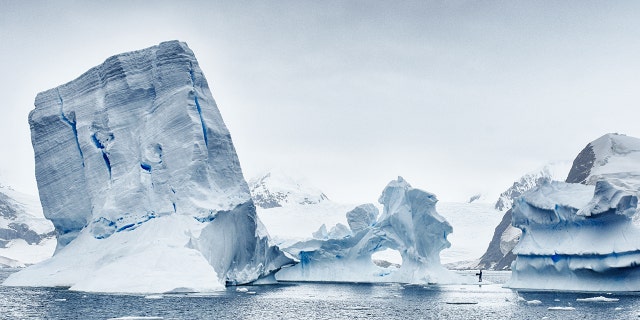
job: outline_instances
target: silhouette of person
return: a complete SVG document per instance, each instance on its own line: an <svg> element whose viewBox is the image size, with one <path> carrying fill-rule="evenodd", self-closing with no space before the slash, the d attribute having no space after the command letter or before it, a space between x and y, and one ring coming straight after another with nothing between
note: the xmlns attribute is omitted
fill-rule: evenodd
<svg viewBox="0 0 640 320"><path fill-rule="evenodd" d="M477 272L476 274L479 278L479 282L482 282L482 269L480 269L478 274Z"/></svg>

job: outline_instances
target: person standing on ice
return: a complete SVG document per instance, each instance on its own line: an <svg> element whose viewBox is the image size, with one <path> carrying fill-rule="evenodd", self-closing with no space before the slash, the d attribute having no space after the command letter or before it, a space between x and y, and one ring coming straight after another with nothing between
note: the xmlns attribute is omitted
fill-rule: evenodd
<svg viewBox="0 0 640 320"><path fill-rule="evenodd" d="M476 274L479 278L479 282L482 282L482 269L480 269L478 274L477 272Z"/></svg>

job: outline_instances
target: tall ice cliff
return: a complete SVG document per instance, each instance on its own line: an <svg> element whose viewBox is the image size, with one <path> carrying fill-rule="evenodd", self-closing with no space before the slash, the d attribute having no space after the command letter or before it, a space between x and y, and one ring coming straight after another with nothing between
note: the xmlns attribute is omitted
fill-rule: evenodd
<svg viewBox="0 0 640 320"><path fill-rule="evenodd" d="M133 292L160 292L174 290L206 291L230 283L248 283L271 275L283 266L293 263L276 247L269 246L266 232L259 221L230 136L193 52L182 42L170 41L145 49L113 56L71 82L38 94L29 118L35 155L36 175L44 215L54 223L58 238L56 253L51 259L13 275L5 283L11 285L43 285L66 286L79 290Z"/></svg>

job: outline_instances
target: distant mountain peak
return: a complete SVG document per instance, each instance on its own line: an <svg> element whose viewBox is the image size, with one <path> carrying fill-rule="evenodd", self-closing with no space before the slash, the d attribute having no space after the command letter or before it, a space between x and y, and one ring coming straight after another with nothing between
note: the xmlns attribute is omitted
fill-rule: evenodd
<svg viewBox="0 0 640 320"><path fill-rule="evenodd" d="M330 199L326 196L322 191L308 183L303 179L296 179L279 170L273 170L262 174L250 180L249 185L250 190L254 203L258 206L265 209L295 205L305 205L316 204Z"/></svg>
<svg viewBox="0 0 640 320"><path fill-rule="evenodd" d="M469 198L468 203L481 202L485 202L486 198L483 194L479 193L478 193L476 194L475 194Z"/></svg>
<svg viewBox="0 0 640 320"><path fill-rule="evenodd" d="M555 180L560 181L564 180L570 167L571 163L567 161L559 161L557 162L551 162L533 171L529 172L521 177L510 187L502 193L500 195L495 205L495 209L502 211L510 210L514 200L525 192L546 181L550 181Z"/></svg>
<svg viewBox="0 0 640 320"><path fill-rule="evenodd" d="M640 169L635 166L640 160L640 139L616 133L608 133L589 143L578 155L575 159L565 182L572 183L593 184L604 175L609 175L624 172L638 172Z"/></svg>

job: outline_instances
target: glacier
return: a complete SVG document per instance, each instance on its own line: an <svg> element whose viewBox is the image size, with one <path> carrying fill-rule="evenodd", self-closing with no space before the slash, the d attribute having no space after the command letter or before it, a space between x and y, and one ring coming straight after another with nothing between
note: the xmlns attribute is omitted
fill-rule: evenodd
<svg viewBox="0 0 640 320"><path fill-rule="evenodd" d="M375 282L428 283L449 283L457 281L455 275L444 268L440 263L440 251L450 246L446 236L452 232L452 226L441 216L436 211L437 198L432 194L412 187L401 176L387 185L379 199L379 203L383 205L383 211L380 216L377 208L371 204L361 205L350 211L346 215L351 233L342 237L328 235L322 239L313 239L296 243L283 249L300 260L300 264L280 270L276 275L278 281L326 281L349 282ZM402 258L402 265L398 268L394 266L387 268L376 265L370 256L386 249L398 250Z"/></svg>
<svg viewBox="0 0 640 320"><path fill-rule="evenodd" d="M640 291L640 223L638 203L640 192L640 139L617 134L606 134L587 145L575 159L566 182L547 182L527 192L516 200L513 210L512 225L522 230L522 237L513 251L517 258L512 266L512 277L508 286L517 289L593 291Z"/></svg>
<svg viewBox="0 0 640 320"><path fill-rule="evenodd" d="M36 176L44 215L53 222L57 236L56 252L52 258L10 276L3 284L26 286L67 286L74 290L113 292L215 291L227 284L243 284L272 277L275 272L295 261L270 244L268 235L258 218L230 136L193 52L181 41L168 41L146 49L115 55L70 82L37 95L34 109L29 116L36 167Z"/></svg>

